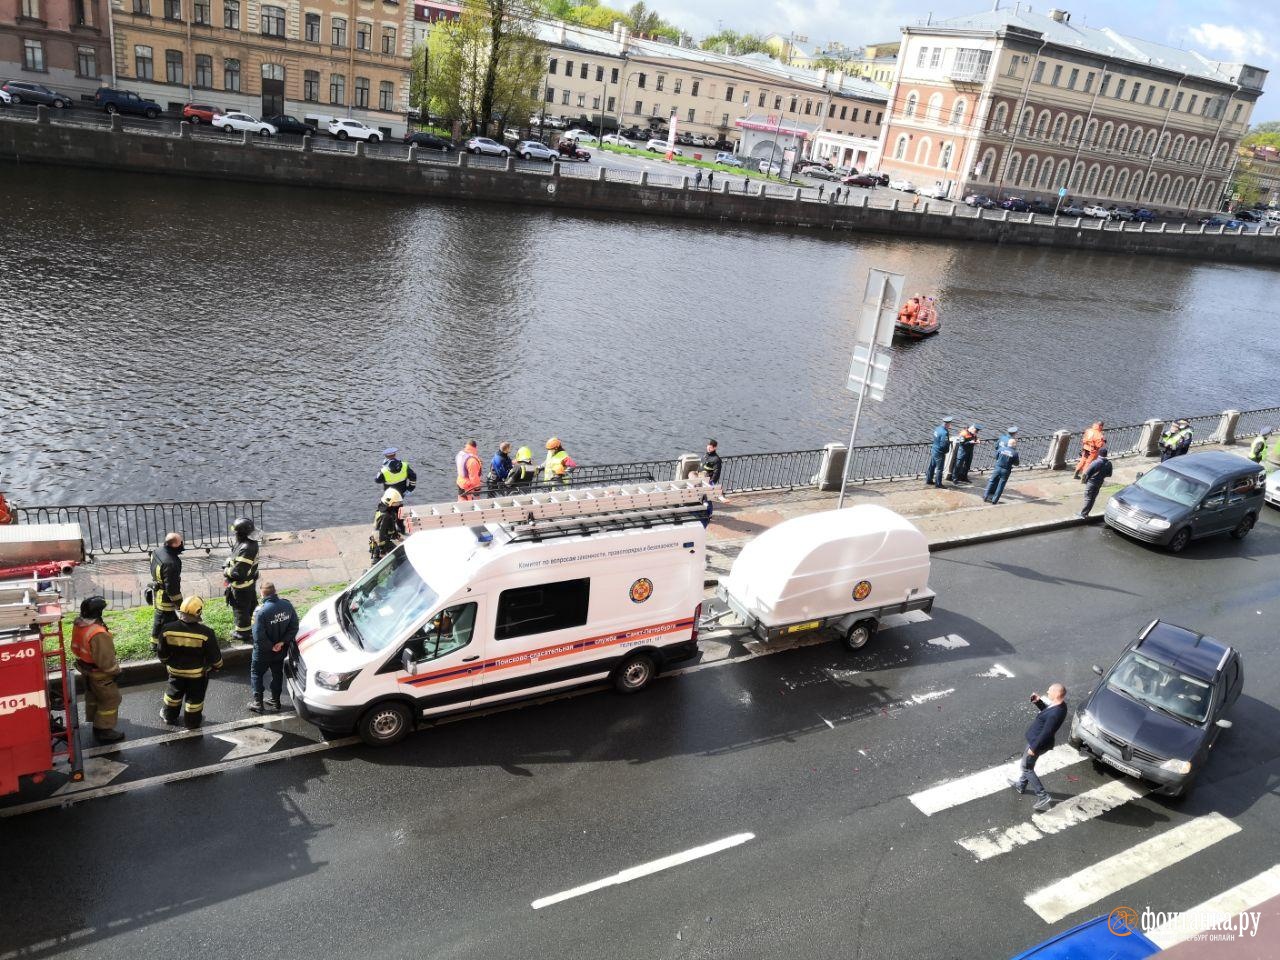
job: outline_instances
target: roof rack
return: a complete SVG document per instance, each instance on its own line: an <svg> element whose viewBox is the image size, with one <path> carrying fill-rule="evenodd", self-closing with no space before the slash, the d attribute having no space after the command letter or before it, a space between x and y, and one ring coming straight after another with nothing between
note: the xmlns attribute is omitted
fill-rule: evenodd
<svg viewBox="0 0 1280 960"><path fill-rule="evenodd" d="M513 540L579 535L603 529L619 529L704 518L710 496L718 489L701 480L677 480L627 483L588 488L573 488L508 497L410 507L405 510L406 525L410 532L455 527L482 527L488 523L507 526Z"/></svg>

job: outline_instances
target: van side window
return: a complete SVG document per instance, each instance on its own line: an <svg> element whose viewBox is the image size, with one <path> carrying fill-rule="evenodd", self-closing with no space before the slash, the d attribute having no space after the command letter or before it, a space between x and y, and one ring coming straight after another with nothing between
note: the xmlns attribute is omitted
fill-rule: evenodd
<svg viewBox="0 0 1280 960"><path fill-rule="evenodd" d="M1254 493L1256 488L1255 478L1253 474L1239 477L1232 481L1230 490L1229 503L1235 503L1240 502Z"/></svg>
<svg viewBox="0 0 1280 960"><path fill-rule="evenodd" d="M408 647L414 660L420 662L430 661L449 654L469 645L473 636L477 606L476 602L456 605L443 610L416 631L408 640Z"/></svg>
<svg viewBox="0 0 1280 960"><path fill-rule="evenodd" d="M587 622L590 579L584 578L506 590L500 593L494 639L501 640L581 626Z"/></svg>
<svg viewBox="0 0 1280 960"><path fill-rule="evenodd" d="M1224 505L1226 496L1226 490L1225 486L1219 486L1210 491L1203 503L1204 509L1216 509L1220 508Z"/></svg>

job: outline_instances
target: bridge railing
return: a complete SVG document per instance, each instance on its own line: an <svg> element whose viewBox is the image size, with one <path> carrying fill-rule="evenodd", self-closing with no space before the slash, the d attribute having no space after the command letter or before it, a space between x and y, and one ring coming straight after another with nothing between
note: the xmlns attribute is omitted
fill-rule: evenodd
<svg viewBox="0 0 1280 960"><path fill-rule="evenodd" d="M232 521L243 516L252 519L257 527L262 527L265 499L238 500L154 502L141 503L14 506L14 513L19 523L78 523L82 531L87 552L94 555L145 552L161 544L169 531L181 532L188 547L212 547L228 543Z"/></svg>

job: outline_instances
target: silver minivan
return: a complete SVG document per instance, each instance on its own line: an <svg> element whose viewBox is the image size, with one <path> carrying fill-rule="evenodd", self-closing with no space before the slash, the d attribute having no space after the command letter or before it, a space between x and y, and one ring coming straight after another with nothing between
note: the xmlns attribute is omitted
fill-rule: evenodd
<svg viewBox="0 0 1280 960"><path fill-rule="evenodd" d="M1182 551L1191 540L1223 533L1242 540L1255 525L1263 503L1266 471L1259 465L1239 455L1217 451L1184 455L1165 461L1113 496L1106 506L1104 517L1107 525L1133 538L1164 547L1175 553Z"/></svg>

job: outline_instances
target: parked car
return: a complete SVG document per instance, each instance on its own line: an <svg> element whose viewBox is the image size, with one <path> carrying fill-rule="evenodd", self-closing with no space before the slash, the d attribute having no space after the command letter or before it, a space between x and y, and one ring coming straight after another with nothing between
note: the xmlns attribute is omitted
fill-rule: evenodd
<svg viewBox="0 0 1280 960"><path fill-rule="evenodd" d="M632 146L622 134L614 134L606 134L602 139L602 144L606 144L618 146Z"/></svg>
<svg viewBox="0 0 1280 960"><path fill-rule="evenodd" d="M916 186L910 181L904 178L896 178L890 180L888 184L889 188L905 192L916 193Z"/></svg>
<svg viewBox="0 0 1280 960"><path fill-rule="evenodd" d="M1280 469L1271 471L1267 479L1264 495L1264 502L1271 506L1280 509Z"/></svg>
<svg viewBox="0 0 1280 960"><path fill-rule="evenodd" d="M316 129L303 121L291 115L279 114L264 118L264 122L273 126L281 134L291 134L303 136L316 134Z"/></svg>
<svg viewBox="0 0 1280 960"><path fill-rule="evenodd" d="M1036 214L1045 215L1053 215L1055 212L1055 204L1040 200L1034 200L1029 205L1030 211Z"/></svg>
<svg viewBox="0 0 1280 960"><path fill-rule="evenodd" d="M1084 215L1092 218L1106 220L1110 218L1110 211L1105 207L1099 204L1084 207Z"/></svg>
<svg viewBox="0 0 1280 960"><path fill-rule="evenodd" d="M666 138L653 138L648 140L644 148L649 152L666 154L668 151L668 146ZM677 147L673 147L670 152L677 156L683 156L683 152Z"/></svg>
<svg viewBox="0 0 1280 960"><path fill-rule="evenodd" d="M1129 222L1133 221L1134 217L1131 211L1113 205L1108 210L1110 219L1114 221L1120 221Z"/></svg>
<svg viewBox="0 0 1280 960"><path fill-rule="evenodd" d="M486 137L472 137L466 143L466 151L472 154L497 156L505 158L510 155L510 150L506 146Z"/></svg>
<svg viewBox="0 0 1280 960"><path fill-rule="evenodd" d="M1134 221L1141 222L1151 222L1155 220L1155 214L1150 210L1143 208L1135 208L1130 211L1132 213Z"/></svg>
<svg viewBox="0 0 1280 960"><path fill-rule="evenodd" d="M758 163L757 168L760 172L776 176L781 176L782 170L782 162L773 162L771 163L767 160L762 160Z"/></svg>
<svg viewBox="0 0 1280 960"><path fill-rule="evenodd" d="M999 206L1004 209L1014 212L1030 212L1031 206L1025 199L1018 197L1008 197L1000 202Z"/></svg>
<svg viewBox="0 0 1280 960"><path fill-rule="evenodd" d="M715 156L715 163L735 167L743 167L742 161L732 153L724 151L720 151Z"/></svg>
<svg viewBox="0 0 1280 960"><path fill-rule="evenodd" d="M96 90L94 97L95 106L109 114L131 114L153 119L158 118L162 111L160 105L153 101L144 99L134 92L105 87L101 87Z"/></svg>
<svg viewBox="0 0 1280 960"><path fill-rule="evenodd" d="M73 107L74 100L71 96L59 92L42 84L28 81L14 80L7 80L0 84L0 89L8 94L13 104L27 103L48 105L60 109Z"/></svg>
<svg viewBox="0 0 1280 960"><path fill-rule="evenodd" d="M578 145L577 141L570 139L562 139L557 146L557 152L559 156L572 160L585 162L591 160L591 154L586 150Z"/></svg>
<svg viewBox="0 0 1280 960"><path fill-rule="evenodd" d="M1223 228L1230 230L1238 230L1244 228L1245 224L1241 221L1228 217L1215 215L1199 220L1200 225L1214 229Z"/></svg>
<svg viewBox="0 0 1280 960"><path fill-rule="evenodd" d="M811 178L827 181L837 181L841 178L833 171L821 166L816 166L800 171L805 175Z"/></svg>
<svg viewBox="0 0 1280 960"><path fill-rule="evenodd" d="M921 196L933 199L946 199L949 191L945 185L940 183L936 183L932 186L918 188L917 192Z"/></svg>
<svg viewBox="0 0 1280 960"><path fill-rule="evenodd" d="M563 135L563 138L572 139L581 143L594 144L598 145L599 141L598 136L580 128L574 128L566 131Z"/></svg>
<svg viewBox="0 0 1280 960"><path fill-rule="evenodd" d="M976 207L986 209L991 209L997 207L996 203L993 199L986 195L976 194L970 194L964 198L964 203L972 207Z"/></svg>
<svg viewBox="0 0 1280 960"><path fill-rule="evenodd" d="M1233 213L1233 217L1238 220L1248 223L1257 223L1262 222L1264 216L1260 211L1240 210Z"/></svg>
<svg viewBox="0 0 1280 960"><path fill-rule="evenodd" d="M1082 206L1073 202L1061 205L1058 210L1059 215L1071 217L1081 217L1085 216L1085 208Z"/></svg>
<svg viewBox="0 0 1280 960"><path fill-rule="evenodd" d="M342 118L334 118L329 121L327 128L330 135L340 140L356 140L374 144L378 143L383 139L381 133L357 120Z"/></svg>
<svg viewBox="0 0 1280 960"><path fill-rule="evenodd" d="M517 142L515 149L518 156L525 160L543 160L550 161L555 159L558 155L557 151L552 149L540 141L530 140Z"/></svg>
<svg viewBox="0 0 1280 960"><path fill-rule="evenodd" d="M1258 519L1265 493L1265 471L1262 466L1233 453L1204 452L1175 457L1138 476L1137 480L1114 495L1107 503L1103 518L1108 526L1143 542L1166 547L1173 553L1181 552L1191 540L1227 532L1237 539L1245 538Z"/></svg>
<svg viewBox="0 0 1280 960"><path fill-rule="evenodd" d="M415 131L404 134L403 142L425 148L437 150L446 153L456 150L456 146L452 140L424 131Z"/></svg>
<svg viewBox="0 0 1280 960"><path fill-rule="evenodd" d="M879 185L879 178L873 174L855 174L844 177L841 182L846 185L868 188L872 188Z"/></svg>
<svg viewBox="0 0 1280 960"><path fill-rule="evenodd" d="M12 103L12 96L6 91L0 88L0 105L7 106Z"/></svg>
<svg viewBox="0 0 1280 960"><path fill-rule="evenodd" d="M221 130L228 133L242 131L253 133L263 136L274 136L277 132L275 127L256 118L249 114L237 111L215 114L212 125Z"/></svg>
<svg viewBox="0 0 1280 960"><path fill-rule="evenodd" d="M1243 675L1241 656L1233 647L1193 630L1155 619L1127 647L1108 671L1092 667L1102 678L1074 717L1068 742L1121 773L1156 784L1159 792L1172 796L1184 796L1206 763L1219 733L1232 725L1225 715L1241 694Z"/></svg>
<svg viewBox="0 0 1280 960"><path fill-rule="evenodd" d="M182 110L181 118L194 126L203 123L212 125L214 115L221 112L218 108L208 104L186 103Z"/></svg>

